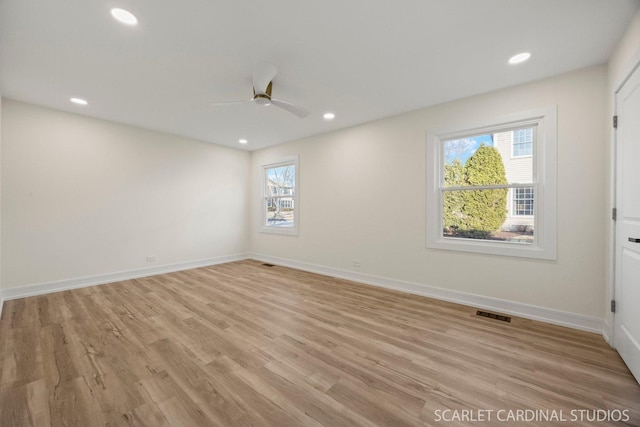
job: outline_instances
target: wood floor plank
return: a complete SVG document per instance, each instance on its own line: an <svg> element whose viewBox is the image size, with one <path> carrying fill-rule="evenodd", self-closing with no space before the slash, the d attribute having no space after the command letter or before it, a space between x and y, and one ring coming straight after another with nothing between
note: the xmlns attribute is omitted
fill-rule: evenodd
<svg viewBox="0 0 640 427"><path fill-rule="evenodd" d="M0 409L0 425L5 426L33 426L37 415L31 413L28 402L28 393L26 384L20 384L4 391L0 392L0 402L2 402Z"/></svg>
<svg viewBox="0 0 640 427"><path fill-rule="evenodd" d="M171 427L167 419L157 405L145 403L134 410L112 419L107 420L107 425L115 427Z"/></svg>
<svg viewBox="0 0 640 427"><path fill-rule="evenodd" d="M51 414L51 420L52 426L85 426L89 427L105 425L105 417L100 404L92 394L88 386L83 377L79 377L57 385L49 396L49 403Z"/></svg>
<svg viewBox="0 0 640 427"><path fill-rule="evenodd" d="M599 410L625 410L629 417L626 423L575 421L572 426L640 426L640 387L615 351L598 335L514 317L510 324L476 316L473 308L281 267L267 267L256 261L243 261L4 302L0 325L0 426L195 426L422 426L509 425L504 423L435 422L437 411L520 410L544 411ZM526 425L567 427L567 422L531 422Z"/></svg>

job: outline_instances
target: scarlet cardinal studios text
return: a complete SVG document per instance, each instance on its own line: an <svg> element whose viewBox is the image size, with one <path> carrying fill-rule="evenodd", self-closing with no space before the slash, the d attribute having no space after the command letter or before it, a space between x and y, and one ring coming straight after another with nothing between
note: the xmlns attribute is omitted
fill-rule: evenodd
<svg viewBox="0 0 640 427"><path fill-rule="evenodd" d="M448 409L438 409L434 411L434 422L459 422L478 423L494 421L509 423L528 422L606 422L626 422L630 420L629 409L601 410L573 409L568 411L564 410L545 410L523 409L486 409L472 410L460 409L456 410Z"/></svg>

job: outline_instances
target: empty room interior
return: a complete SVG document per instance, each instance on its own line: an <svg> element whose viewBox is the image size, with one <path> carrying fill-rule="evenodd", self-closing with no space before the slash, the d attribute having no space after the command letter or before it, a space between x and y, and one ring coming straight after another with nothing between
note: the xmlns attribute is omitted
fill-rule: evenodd
<svg viewBox="0 0 640 427"><path fill-rule="evenodd" d="M520 0L288 1L86 1L2 0L0 14L0 426L481 426L640 426L640 15L640 0Z"/></svg>

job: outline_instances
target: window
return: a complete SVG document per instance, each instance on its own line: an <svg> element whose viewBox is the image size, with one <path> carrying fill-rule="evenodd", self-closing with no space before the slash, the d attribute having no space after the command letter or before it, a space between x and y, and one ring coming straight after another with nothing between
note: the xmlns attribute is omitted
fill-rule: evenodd
<svg viewBox="0 0 640 427"><path fill-rule="evenodd" d="M534 216L534 191L532 187L526 187L524 188L515 188L513 194L513 203L512 207L514 216Z"/></svg>
<svg viewBox="0 0 640 427"><path fill-rule="evenodd" d="M533 149L533 135L532 128L523 129L515 130L512 133L513 142L512 145L512 157L518 157L531 156Z"/></svg>
<svg viewBox="0 0 640 427"><path fill-rule="evenodd" d="M298 160L296 157L280 162L262 166L262 232L298 235L297 204Z"/></svg>
<svg viewBox="0 0 640 427"><path fill-rule="evenodd" d="M280 205L282 209L293 209L293 201L292 199L288 199L282 198L280 201Z"/></svg>
<svg viewBox="0 0 640 427"><path fill-rule="evenodd" d="M549 259L556 259L556 140L557 116L555 108L520 113L474 126L462 125L450 130L427 132L427 248Z"/></svg>

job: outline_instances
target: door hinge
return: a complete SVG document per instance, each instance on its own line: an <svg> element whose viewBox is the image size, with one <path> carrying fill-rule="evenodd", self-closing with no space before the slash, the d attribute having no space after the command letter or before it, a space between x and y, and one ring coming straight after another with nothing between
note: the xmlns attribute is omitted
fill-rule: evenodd
<svg viewBox="0 0 640 427"><path fill-rule="evenodd" d="M617 129L618 125L618 116L616 115L614 116L613 117L613 128Z"/></svg>
<svg viewBox="0 0 640 427"><path fill-rule="evenodd" d="M612 208L612 220L615 221L617 220L617 208Z"/></svg>
<svg viewBox="0 0 640 427"><path fill-rule="evenodd" d="M611 307L610 311L613 313L617 312L616 311L616 302L615 300L611 300Z"/></svg>

